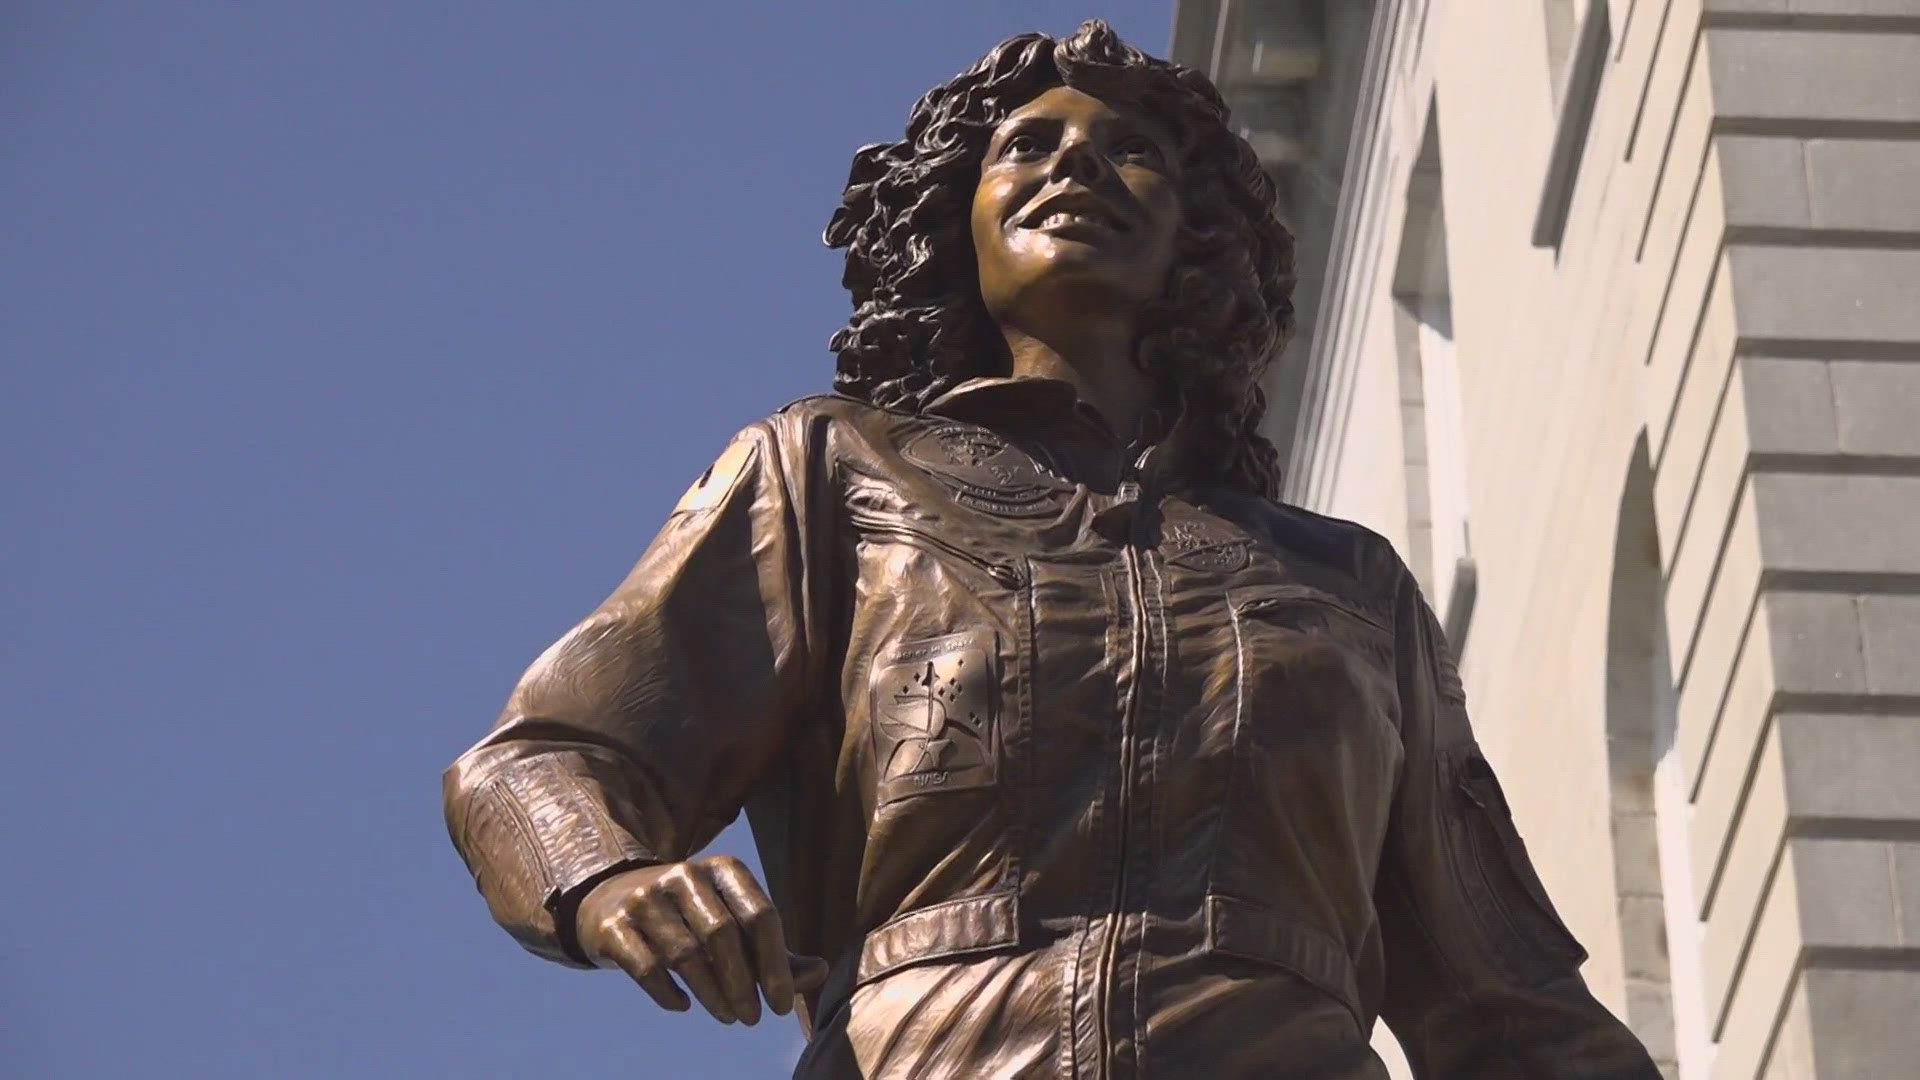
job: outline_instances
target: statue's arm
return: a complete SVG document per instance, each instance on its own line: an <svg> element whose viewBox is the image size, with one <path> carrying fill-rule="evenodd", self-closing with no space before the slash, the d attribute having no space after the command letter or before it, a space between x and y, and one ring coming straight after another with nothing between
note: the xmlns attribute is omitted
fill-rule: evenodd
<svg viewBox="0 0 1920 1080"><path fill-rule="evenodd" d="M1387 556L1396 582L1404 763L1375 892L1388 963L1383 1015L1421 1080L1459 1080L1490 1076L1537 1078L1578 1076L1590 1080L1658 1080L1660 1074L1637 1038L1591 995L1578 970L1587 954L1560 922L1530 862L1497 782L1474 740L1456 670L1436 620L1398 557Z"/></svg>
<svg viewBox="0 0 1920 1080"><path fill-rule="evenodd" d="M816 581L823 575L807 537L810 473L793 418L784 414L746 429L687 494L630 575L593 613L535 660L516 687L495 727L446 771L443 787L448 828L496 919L530 951L573 965L614 962L583 947L573 916L588 892L624 872L686 861L734 818L756 780L788 741L818 678ZM737 879L709 868L696 876Z"/></svg>

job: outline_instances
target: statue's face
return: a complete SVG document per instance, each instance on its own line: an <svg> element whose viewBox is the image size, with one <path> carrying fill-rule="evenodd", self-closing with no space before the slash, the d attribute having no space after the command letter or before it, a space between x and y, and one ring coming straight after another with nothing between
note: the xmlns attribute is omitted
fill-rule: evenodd
<svg viewBox="0 0 1920 1080"><path fill-rule="evenodd" d="M1070 305L1076 315L1131 317L1135 307L1160 296L1172 262L1182 215L1173 140L1152 119L1063 85L1045 91L1007 117L993 132L985 153L970 215L982 301L999 324L1031 325L1038 305Z"/></svg>

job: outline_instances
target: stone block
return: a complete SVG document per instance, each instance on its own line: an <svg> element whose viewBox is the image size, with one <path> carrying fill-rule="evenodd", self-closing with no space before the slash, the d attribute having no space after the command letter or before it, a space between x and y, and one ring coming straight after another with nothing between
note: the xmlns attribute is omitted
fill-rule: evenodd
<svg viewBox="0 0 1920 1080"><path fill-rule="evenodd" d="M1708 530L1710 542L1718 543L1717 526L1724 526L1748 446L1743 397L1734 373L1732 340L1705 333L1697 339L1678 386L1654 488L1655 508L1660 521L1676 523L1677 528L1668 529L1670 561L1679 557L1682 547L1696 540L1695 528Z"/></svg>
<svg viewBox="0 0 1920 1080"><path fill-rule="evenodd" d="M1802 141L1796 138L1722 135L1714 140L1725 200L1726 223L1729 227L1802 228L1812 224L1812 208Z"/></svg>
<svg viewBox="0 0 1920 1080"><path fill-rule="evenodd" d="M1920 456L1920 364L1847 360L1833 362L1830 367L1837 446L1841 452L1849 454L1908 457ZM1920 163L1916 164L1913 205L1920 210Z"/></svg>
<svg viewBox="0 0 1920 1080"><path fill-rule="evenodd" d="M1920 16L1920 0L1786 0L1788 13L1800 15L1831 16L1882 17Z"/></svg>
<svg viewBox="0 0 1920 1080"><path fill-rule="evenodd" d="M1920 947L1920 843L1904 842L1891 845L1893 862L1892 875L1899 921L1897 928L1897 943L1906 948ZM1910 802L1920 804L1920 796L1909 791ZM1920 812L1920 805L1915 805L1915 810Z"/></svg>
<svg viewBox="0 0 1920 1080"><path fill-rule="evenodd" d="M1764 593L1764 597L1723 699L1712 717L1695 716L1683 695L1678 744L1693 781L1692 869L1703 914L1712 909L1720 917L1723 901L1737 909L1755 902L1786 819L1785 791L1777 749L1761 736L1777 692L1863 693L1866 681L1858 623L1850 597L1823 594ZM1713 735L1707 746L1705 730Z"/></svg>
<svg viewBox="0 0 1920 1080"><path fill-rule="evenodd" d="M1677 682L1683 710L1690 716L1720 713L1732 682L1739 656L1750 634L1765 643L1764 623L1759 634L1752 634L1748 626L1756 619L1762 574L1758 546L1749 523L1724 550L1691 652L1675 661L1674 669L1682 673ZM1763 673L1747 672L1742 677L1761 676L1770 695L1773 678L1770 669ZM1700 763L1694 758L1685 756L1689 769L1697 770ZM1765 657L1766 647L1762 644L1758 651Z"/></svg>
<svg viewBox="0 0 1920 1080"><path fill-rule="evenodd" d="M1693 879L1699 886L1700 903L1717 903L1726 859L1732 859L1757 821L1766 821L1767 850L1754 856L1749 869L1759 875L1772 863L1772 848L1786 819L1786 786L1780 777L1780 753L1761 738L1776 684L1765 636L1756 636L1747 642L1720 715L1720 724L1693 796ZM1759 877L1748 882L1759 891Z"/></svg>
<svg viewBox="0 0 1920 1080"><path fill-rule="evenodd" d="M1895 17L1920 15L1920 0L1703 0L1701 7L1709 15L1799 15L1837 17Z"/></svg>
<svg viewBox="0 0 1920 1080"><path fill-rule="evenodd" d="M1609 795L1616 833L1634 831L1636 819L1653 814L1652 769L1652 734L1631 734L1613 733L1608 736L1607 744L1611 785Z"/></svg>
<svg viewBox="0 0 1920 1080"><path fill-rule="evenodd" d="M1672 1062L1675 1056L1674 1043L1674 1022L1670 988L1663 973L1657 980L1630 980L1627 986L1625 1020L1656 1062Z"/></svg>
<svg viewBox="0 0 1920 1080"><path fill-rule="evenodd" d="M1868 691L1878 694L1920 695L1920 595L1868 595L1859 598L1859 624L1863 643L1864 669Z"/></svg>
<svg viewBox="0 0 1920 1080"><path fill-rule="evenodd" d="M1841 694L1865 692L1868 688L1867 666L1863 647L1861 619L1850 596L1819 593L1768 593L1762 603L1770 639L1777 689L1793 692ZM1920 645L1920 638L1905 638L1909 645Z"/></svg>
<svg viewBox="0 0 1920 1080"><path fill-rule="evenodd" d="M1702 7L1706 13L1715 15L1726 14L1788 14L1790 0L1703 0Z"/></svg>
<svg viewBox="0 0 1920 1080"><path fill-rule="evenodd" d="M1751 478L1763 563L1770 570L1835 571L1869 574L1920 573L1920 477L1877 475L1758 473Z"/></svg>
<svg viewBox="0 0 1920 1080"><path fill-rule="evenodd" d="M1778 359L1763 357L1743 357L1739 362L1739 379L1751 449L1757 453L1828 455L1835 453L1840 444L1827 362L1819 360Z"/></svg>
<svg viewBox="0 0 1920 1080"><path fill-rule="evenodd" d="M1767 893L1784 840L1787 818L1780 777L1781 767L1777 746L1770 741L1765 747L1750 790L1740 806L1737 822L1722 818L1717 828L1697 821L1693 836L1694 880L1700 886L1704 920L1699 945L1702 977L1710 1004L1720 1002L1729 992L1744 948Z"/></svg>
<svg viewBox="0 0 1920 1080"><path fill-rule="evenodd" d="M1706 160L1706 144L1713 116L1711 79L1707 77L1706 42L1700 35L1668 32L1657 38L1643 70L1642 82L1626 154L1627 161L1649 161L1657 171L1648 197L1649 220L1639 239L1642 258L1651 258L1655 266L1669 265L1678 219L1690 197L1700 165ZM1616 88L1628 87L1633 80L1620 80ZM1677 179L1675 169L1685 170L1684 180ZM1608 92L1603 80L1602 99Z"/></svg>
<svg viewBox="0 0 1920 1080"><path fill-rule="evenodd" d="M1920 232L1920 199L1915 196L1920 184L1920 140L1814 139L1804 142L1805 170L1802 180L1810 202L1810 223L1819 228L1873 231Z"/></svg>
<svg viewBox="0 0 1920 1080"><path fill-rule="evenodd" d="M1802 1076L1865 1078L1904 1076L1914 1057L1894 1055L1920 1051L1920 1045L1893 1030L1890 1018L1903 1015L1905 1026L1920 1031L1920 971L1845 971L1835 953L1809 953L1807 949L1883 949L1899 945L1900 918L1891 889L1890 854L1895 846L1885 842L1799 838L1789 842L1757 918L1720 1017L1720 1051L1712 1075L1729 1079L1774 1074L1762 1071L1763 1054L1787 1052L1787 1065L1811 1052L1813 1070L1800 1069ZM1869 987L1853 979L1893 974L1913 983L1885 982ZM1861 1051L1857 1057L1829 1056L1838 1045ZM1796 991L1806 998L1804 1013L1795 1002ZM1792 975L1805 962L1797 988ZM1709 998L1717 986L1710 981Z"/></svg>
<svg viewBox="0 0 1920 1080"><path fill-rule="evenodd" d="M1869 31L1813 31L1776 27L1720 27L1707 31L1715 114L1724 117L1850 121L1910 122L1920 111L1920 35Z"/></svg>
<svg viewBox="0 0 1920 1080"><path fill-rule="evenodd" d="M1667 977L1668 965L1664 905L1658 896L1630 896L1621 898L1619 905L1620 933L1623 946L1623 969L1627 980L1660 980Z"/></svg>
<svg viewBox="0 0 1920 1080"><path fill-rule="evenodd" d="M1727 250L1740 333L1749 338L1859 342L1920 342L1920 306L1912 299L1920 293L1920 251L1736 245Z"/></svg>
<svg viewBox="0 0 1920 1080"><path fill-rule="evenodd" d="M1665 602L1676 673L1683 686L1692 679L1691 656L1699 648L1698 630L1714 594L1729 577L1729 565L1739 566L1750 554L1757 564L1761 559L1757 507L1749 487L1741 483L1747 458L1744 429L1717 434L1709 450L1683 529L1674 542L1674 553L1667 577ZM1662 528L1665 532L1668 519L1662 518Z"/></svg>
<svg viewBox="0 0 1920 1080"><path fill-rule="evenodd" d="M1787 804L1791 818L1797 822L1828 820L1920 822L1920 718L1876 715L1787 713L1777 716L1774 722L1784 761Z"/></svg>
<svg viewBox="0 0 1920 1080"><path fill-rule="evenodd" d="M1676 597L1670 584L1667 604L1670 630L1677 657L1673 668L1681 673L1678 683L1676 744L1685 770L1689 795L1695 791L1704 765L1707 746L1726 708L1727 700L1743 683L1751 683L1759 701L1769 700L1776 682L1764 614L1754 615L1759 628L1742 633L1754 608L1754 598L1759 579L1757 546L1749 513L1736 528L1711 597L1708 616L1717 632L1702 635L1691 655L1683 651L1691 644L1691 624L1685 632L1675 615Z"/></svg>
<svg viewBox="0 0 1920 1080"><path fill-rule="evenodd" d="M1809 1002L1810 1030L1817 1076L1822 1080L1882 1080L1913 1076L1920 1052L1920 969L1854 970L1839 968L1811 967L1801 974Z"/></svg>
<svg viewBox="0 0 1920 1080"><path fill-rule="evenodd" d="M1657 324L1652 331L1644 388L1648 407L1650 446L1657 468L1665 472L1674 458L1668 448L1668 438L1681 426L1675 412L1683 406L1685 384L1699 361L1707 383L1705 419L1710 419L1738 336L1735 287L1723 248L1724 228L1717 203L1699 207L1678 236L1678 250L1671 256L1672 274Z"/></svg>
<svg viewBox="0 0 1920 1080"><path fill-rule="evenodd" d="M1767 1062L1766 1080L1817 1080L1813 1064L1809 1010L1803 981L1795 986L1775 1036L1774 1044Z"/></svg>
<svg viewBox="0 0 1920 1080"><path fill-rule="evenodd" d="M1892 886L1892 846L1885 841L1800 838L1789 843L1788 861L1795 878L1803 943L1809 947L1860 948L1893 947L1899 945L1899 916Z"/></svg>
<svg viewBox="0 0 1920 1080"><path fill-rule="evenodd" d="M1719 1047L1710 1075L1717 1080L1750 1080L1761 1073L1761 1063L1791 989L1802 953L1792 874L1778 874L1758 917L1750 926L1752 932L1730 991L1722 1003L1710 1001L1710 1019Z"/></svg>

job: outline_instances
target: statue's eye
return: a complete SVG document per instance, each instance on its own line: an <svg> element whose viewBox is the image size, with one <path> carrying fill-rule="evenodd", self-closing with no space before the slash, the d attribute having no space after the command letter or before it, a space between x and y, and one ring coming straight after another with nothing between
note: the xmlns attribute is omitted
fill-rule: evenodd
<svg viewBox="0 0 1920 1080"><path fill-rule="evenodd" d="M1045 152L1045 148L1039 136L1029 132L1021 132L1011 136L1002 144L1001 153L1002 158L1031 156Z"/></svg>
<svg viewBox="0 0 1920 1080"><path fill-rule="evenodd" d="M1126 161L1141 161L1155 163L1161 160L1161 153L1157 144L1147 137L1135 135L1123 138L1114 145L1112 153L1116 159Z"/></svg>

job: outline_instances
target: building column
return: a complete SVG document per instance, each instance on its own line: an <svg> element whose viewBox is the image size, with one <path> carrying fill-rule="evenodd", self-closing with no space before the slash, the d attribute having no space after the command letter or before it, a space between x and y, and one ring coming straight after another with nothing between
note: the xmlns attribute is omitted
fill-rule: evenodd
<svg viewBox="0 0 1920 1080"><path fill-rule="evenodd" d="M1676 735L1700 928L1700 968L1715 1078L1874 1078L1913 1075L1920 1064L1920 0L1706 0L1681 94L1704 139L1673 138L1650 218L1672 215L1685 233L1674 256L1674 297L1706 296L1702 306L1672 302L1661 314L1647 376L1650 438L1677 704ZM1703 168L1672 158L1705 150Z"/></svg>

